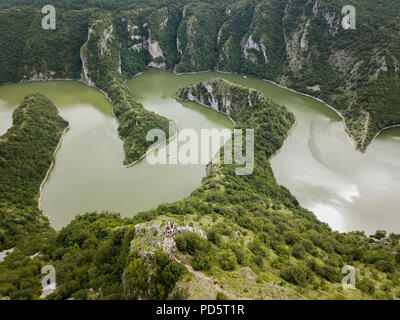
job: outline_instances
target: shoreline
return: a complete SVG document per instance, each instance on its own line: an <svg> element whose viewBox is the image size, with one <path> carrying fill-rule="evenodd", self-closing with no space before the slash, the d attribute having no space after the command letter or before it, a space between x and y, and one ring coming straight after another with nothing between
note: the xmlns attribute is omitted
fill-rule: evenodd
<svg viewBox="0 0 400 320"><path fill-rule="evenodd" d="M58 152L65 137L70 128L69 124L64 130L62 134L58 144L53 154L53 158L51 163L46 173L46 175L41 184L40 185L39 190L38 207L43 213L43 215L49 218L44 212L41 207L42 205L43 188L49 177L52 170L54 166L57 152Z"/></svg>
<svg viewBox="0 0 400 320"><path fill-rule="evenodd" d="M358 148L358 144L354 138L350 133L350 131L345 122L345 118L344 117L340 112L330 105L321 99L313 96L309 94L300 92L293 89L277 83L271 80L266 79L262 78L258 78L252 75L243 74L228 72L226 71L214 70L215 72L223 74L232 75L237 75L256 80L259 80L267 82L280 88L283 89L290 91L293 93L305 96L309 98L313 99L322 104L326 107L330 109L334 112L341 118L345 131L354 145L356 150L362 151Z"/></svg>
<svg viewBox="0 0 400 320"><path fill-rule="evenodd" d="M115 116L113 104L112 100L109 97L106 92L96 86L91 86L81 79L80 80L81 82L90 87L96 89L102 93L107 99L110 102L112 115L115 121L117 128L116 126L116 131L119 138L122 143L121 145L122 147L121 154L122 152L122 168L128 168L138 163L142 160L151 152L155 150L163 145L167 143L172 139L178 134L178 128L174 135L170 137L166 140L154 146L149 150L146 151L139 159L134 161L134 162L124 165L125 153L125 151L123 147L124 141L120 136L118 132L118 127L119 129L120 124L117 117ZM138 76L144 73L142 72L139 74L134 76ZM123 82L129 81L130 79ZM167 120L171 121L170 119ZM174 122L177 123L177 121Z"/></svg>
<svg viewBox="0 0 400 320"><path fill-rule="evenodd" d="M229 114L225 112L218 111L207 105L198 101L185 100L181 98L174 95L174 98L177 100L184 102L193 102L198 104L202 106L215 111L216 112L227 116L227 118L231 121L235 128L236 124L235 121L231 118Z"/></svg>
<svg viewBox="0 0 400 320"><path fill-rule="evenodd" d="M229 120L233 123L234 127L236 127L236 124L229 114L222 112L216 110L207 105L197 101L187 100L185 100L179 97L175 96L173 97L176 99L185 102L193 102L205 107L209 109L211 109L221 114L223 114L227 116ZM297 120L295 118L295 121L289 130L288 129L287 135L284 140L280 148L273 153L268 159L268 161L272 160L281 150L285 144L288 139L290 134L295 128L297 124Z"/></svg>
<svg viewBox="0 0 400 320"><path fill-rule="evenodd" d="M360 151L361 153L365 153L374 140L379 136L379 134L386 130L400 127L400 123L398 124L387 126L379 130L371 140L369 144L365 148L365 150L361 150L358 146L358 144L354 138L350 133L348 126L346 125L344 116L340 112L330 105L321 99L313 96L309 94L301 92L277 83L271 80L266 79L262 78L258 78L252 75L231 72L214 69L214 70L199 71L195 72L177 73L175 71L175 67L172 71L170 70L166 70L154 67L146 67L145 70L124 81L125 83L145 73L147 70L152 69L158 70L166 72L170 72L176 75L192 75L205 73L210 72L214 72L222 74L231 75L236 75L246 77L257 80L268 82L282 89L288 90L296 94L302 95L312 99L320 103L331 110L335 113L341 118L345 131L350 139L354 145L356 150ZM51 79L22 80L15 82L11 82L3 83L0 87L3 86L10 85L18 83L39 82L54 81L77 81L82 83L89 87L94 88L103 93L112 105L112 101L104 91L99 88L95 86L91 86L81 78L56 78L52 79ZM119 127L119 123L114 114L113 107L111 107L113 116L116 120Z"/></svg>
<svg viewBox="0 0 400 320"><path fill-rule="evenodd" d="M268 159L269 162L277 155L280 153L286 143L289 138L291 132L294 131L294 130L297 125L297 121L295 118L295 121L291 128L288 130L287 135L282 144L280 148L275 151Z"/></svg>
<svg viewBox="0 0 400 320"><path fill-rule="evenodd" d="M360 151L361 153L365 153L374 140L379 136L379 134L386 130L394 128L400 128L400 123L398 124L385 127L379 130L371 140L369 144L365 148L365 150L361 150L358 146L357 142L352 135L346 123L345 118L340 111L336 110L334 107L327 103L323 100L319 98L306 93L301 92L277 83L271 80L266 79L262 78L258 78L253 75L231 72L219 70L218 69L203 71L184 73L176 73L175 69L171 72L177 75L192 75L210 72L214 72L227 75L235 75L253 79L258 80L264 81L283 89L290 91L293 93L301 95L312 99L320 103L331 110L340 117L342 123L347 134L347 135L353 144L356 150ZM168 70L159 69L159 70L168 72ZM143 74L144 72L140 73Z"/></svg>
<svg viewBox="0 0 400 320"><path fill-rule="evenodd" d="M267 79L262 79L262 80L270 83L279 87L283 89L288 90L296 94L302 95L315 100L331 110L337 114L341 119L341 121L348 136L354 145L355 149L363 153L366 151L362 151L358 146L357 142L351 134L349 129L345 121L345 117L337 110L333 107L321 99L306 93L299 92L295 90L284 86Z"/></svg>
<svg viewBox="0 0 400 320"><path fill-rule="evenodd" d="M174 72L171 73L176 75L197 74L211 72L230 75L237 75L257 80L262 80L283 89L288 90L296 94L299 94L315 100L336 113L341 119L345 129L349 137L358 151L365 153L368 147L383 131L395 128L399 128L400 124L393 125L385 127L379 130L375 135L365 150L361 151L357 146L356 142L350 134L343 115L337 110L321 99L310 95L310 94L303 93L276 83L271 80L257 78L253 76L216 70L204 71L178 74ZM20 80L18 83L57 81L78 81L89 87L96 89L104 95L111 105L111 112L118 129L119 125L119 122L114 113L113 104L106 92L94 85L90 85L81 78L77 79L69 78L57 78L53 79ZM38 207L41 211L43 188L54 166L56 155L60 148L66 134L70 127L68 126L64 131L55 151L53 159L44 179L41 184L39 190ZM146 151L138 160L126 165L122 164L122 168L129 168L143 160L149 153L167 143L178 135L178 131L176 131L174 135L170 137L166 140ZM275 153L268 158L268 161L272 160L281 150L285 144L291 132L293 131L297 124L297 119L291 129L287 132L287 136L282 145ZM237 125L232 118L226 113L214 110L217 112L226 115L235 127ZM211 107L197 101L186 101L189 102L195 102L207 108L212 109ZM126 82L145 73L142 72L125 81ZM15 82L9 82L0 86L5 86L15 84ZM122 150L123 160L125 157L125 153L122 146ZM182 101L184 100L174 96L175 99ZM123 141L118 133L118 136L121 141L123 147ZM163 71L170 72L162 69L154 68Z"/></svg>
<svg viewBox="0 0 400 320"><path fill-rule="evenodd" d="M128 168L131 167L136 164L143 160L148 154L157 149L163 145L166 144L173 139L178 136L178 126L176 126L177 129L174 134L164 141L159 143L158 144L153 146L144 153L139 159L129 164L121 166L124 168ZM177 124L177 121L174 122Z"/></svg>
<svg viewBox="0 0 400 320"><path fill-rule="evenodd" d="M48 217L41 208L42 206L42 202L43 188L48 179L55 164L56 156L57 153L61 147L63 141L70 127L68 125L64 130L59 142L54 152L53 159L40 186L39 191L38 206L44 216ZM298 92L293 89L278 84L270 80L256 78L248 75L249 78L266 81L276 86L293 92L294 93L309 97L319 102L333 111L342 119L345 129L347 129L343 115L321 99L317 98L305 93ZM107 99L111 104L111 111L116 124L119 125L118 119L115 116L113 109L113 105L111 100L105 92L93 85L89 86L86 82L81 79L44 79L40 80L27 80L19 81L19 83L30 82L60 81L76 81L81 82L87 86L96 89L105 95ZM176 130L176 134L145 152L141 158L128 165L122 165L122 167L129 167L136 164L148 155L148 153L159 147L163 144L166 143L176 136L177 132ZM297 121L296 119L291 129L287 132L287 136L279 149L274 152L267 160L270 161L282 150L290 135L297 125ZM374 136L369 145L384 131L394 128L400 128L400 123L382 128ZM214 70L216 73L238 75L238 74L231 73ZM216 111L226 115L235 126L235 123L227 113ZM208 106L196 101L192 101L210 109L215 110ZM182 101L186 101L175 96L174 98ZM2 85L10 85L16 83L8 83ZM141 73L134 76L139 76L144 73ZM197 73L203 73L202 71ZM120 138L122 142L124 141Z"/></svg>
<svg viewBox="0 0 400 320"><path fill-rule="evenodd" d="M371 140L370 144L372 144L373 141L384 131L391 129L400 128L400 124L398 124L394 125L388 126L379 130L376 134Z"/></svg>

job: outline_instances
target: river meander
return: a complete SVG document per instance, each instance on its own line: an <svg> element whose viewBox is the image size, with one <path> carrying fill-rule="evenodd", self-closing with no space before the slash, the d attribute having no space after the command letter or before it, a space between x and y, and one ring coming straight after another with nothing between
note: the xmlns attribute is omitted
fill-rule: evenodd
<svg viewBox="0 0 400 320"><path fill-rule="evenodd" d="M215 77L219 77L257 89L277 103L284 105L296 115L297 123L282 149L271 161L277 181L289 189L303 206L313 211L319 219L328 223L333 229L341 231L364 230L369 234L379 228L400 233L399 209L400 205L400 129L393 129L383 132L373 143L365 154L356 151L352 142L345 132L340 117L318 101L276 86L268 82L235 75L228 75L212 72L189 75L177 75L167 72L151 70L127 82L136 100L141 102L148 109L178 122L179 128L192 128L196 130L211 128L233 128L225 116L199 105L177 101L172 97L180 87ZM118 136L116 121L112 116L110 103L100 92L77 81L52 81L6 85L0 87L0 134L4 133L11 125L12 110L20 103L27 94L38 92L47 96L58 106L61 116L68 120L71 128L66 135L57 154L55 166L43 188L42 208L56 230L66 225L79 213L108 210L127 216L156 207L160 203L171 202L184 198L200 185L205 173L205 165L151 165L145 160L129 168L122 168L122 143Z"/></svg>

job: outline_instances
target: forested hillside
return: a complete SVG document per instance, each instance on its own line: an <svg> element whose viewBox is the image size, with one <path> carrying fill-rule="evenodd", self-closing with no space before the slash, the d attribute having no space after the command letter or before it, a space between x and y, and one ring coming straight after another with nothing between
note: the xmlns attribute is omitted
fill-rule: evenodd
<svg viewBox="0 0 400 320"><path fill-rule="evenodd" d="M216 79L181 89L176 95L181 99L195 98L203 104L230 115L238 128L255 128L255 141L254 172L250 175L238 176L235 171L239 165L223 163L223 149L220 164L209 164L203 184L188 197L175 203L161 205L155 209L138 214L130 219L122 219L117 213L92 213L78 216L57 234L45 224L41 227L26 221L26 224L40 236L27 238L20 230L13 230L21 238L16 244L15 249L0 265L0 295L13 299L36 298L41 295L40 278L41 265L51 264L57 269L57 290L45 298L52 299L157 299L236 298L271 299L304 298L335 299L358 298L393 299L399 297L400 275L399 265L400 259L399 236L380 231L368 238L361 232L344 233L333 232L326 224L319 222L312 213L302 208L287 189L277 184L268 160L282 145L294 121L294 116L283 107L275 104L253 89L235 85L220 79ZM341 284L341 267L349 263L358 269L356 290L343 290ZM34 200L21 210L32 219L31 210L38 210ZM28 97L15 114L16 125L21 124L19 115L31 97ZM171 237L166 231L171 221L177 227ZM20 219L20 214L13 217L14 221L6 220L7 229ZM40 163L47 158L48 153L43 152L36 156ZM34 130L36 123L27 122L24 128L29 131ZM55 110L50 108L40 121L45 121ZM15 147L22 147L31 150L31 146L15 143ZM203 275L194 274L188 269L189 265ZM17 157L15 161L30 163L22 157ZM49 102L40 96L43 105ZM53 134L54 144L59 135ZM14 242L8 241L7 249Z"/></svg>
<svg viewBox="0 0 400 320"><path fill-rule="evenodd" d="M360 150L365 150L378 131L386 127L400 124L399 94L400 90L400 46L397 40L400 36L400 24L399 20L400 4L397 0L359 0L356 5L356 29L342 29L342 7L348 3L343 0L300 0L240 1L228 0L219 2L209 1L125 1L121 0L107 1L94 0L82 1L44 1L6 0L1 3L0 43L2 50L0 57L0 83L23 80L57 78L80 78L82 64L79 53L87 38L89 31L99 27L99 20L106 19L108 28L112 25L112 36L114 64L121 62L120 68L113 65L114 73L118 70L122 79L127 79L142 71L149 66L181 72L216 70L246 74L271 80L322 99L336 109L345 119L347 129ZM57 9L57 30L41 30L41 6L52 2ZM131 149L135 143L126 133L124 129L119 130L124 139L128 162L138 158ZM101 50L94 50L87 64L99 62ZM106 77L110 75L99 66L99 83L109 82ZM139 139L138 144L140 154L146 143ZM146 115L157 122L153 115Z"/></svg>
<svg viewBox="0 0 400 320"><path fill-rule="evenodd" d="M81 63L79 51L87 37L87 28L90 11L72 11L58 10L57 21L59 27L54 30L43 30L41 26L42 14L36 7L18 7L0 11L0 83L15 82L22 80L43 80L51 78L79 78L81 71Z"/></svg>
<svg viewBox="0 0 400 320"><path fill-rule="evenodd" d="M41 95L28 95L13 113L13 126L0 139L0 250L7 249L13 246L19 241L30 237L34 238L40 230L50 230L49 222L42 214L38 208L39 188L53 160L53 155L68 124L65 120L60 117L56 108L48 99Z"/></svg>
<svg viewBox="0 0 400 320"><path fill-rule="evenodd" d="M379 231L369 238L363 232L335 233L310 212L302 208L287 189L276 183L268 160L282 145L295 120L290 112L253 90L217 79L181 89L177 94L180 99L198 101L221 112L229 113L237 128L255 128L254 172L250 175L236 175L237 164L209 165L203 184L185 199L124 219L114 213L89 213L79 216L59 232L54 231L37 206L40 185L54 158L53 154L67 125L50 101L39 95L29 95L14 112L14 125L0 140L0 250L15 248L0 264L0 296L15 299L35 299L41 295L40 275L41 267L51 263L57 270L57 290L45 298L54 299L125 299L254 298L392 299L400 297L400 236ZM362 151L381 128L400 123L399 94L399 19L400 5L397 0L361 0L357 2L357 30L342 30L341 24L343 0L198 1L50 0L3 0L0 6L0 83L61 78L77 78L104 91L112 102L115 116L119 122L119 133L124 142L125 164L138 160L149 147L144 135L151 128L158 127L167 132L167 119L147 111L133 99L124 81L149 67L154 67L182 72L214 70L247 74L271 80L326 100L343 115L350 133ZM40 7L46 4L54 4L57 9L57 30L42 30ZM357 268L357 290L343 290L341 268L349 263ZM167 222L174 222L181 231L170 237L165 237ZM188 266L202 273L204 278L194 274Z"/></svg>

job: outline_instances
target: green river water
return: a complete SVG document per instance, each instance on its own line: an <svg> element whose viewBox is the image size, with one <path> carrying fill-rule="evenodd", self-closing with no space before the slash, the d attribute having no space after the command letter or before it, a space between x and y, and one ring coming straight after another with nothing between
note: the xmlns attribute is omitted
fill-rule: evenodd
<svg viewBox="0 0 400 320"><path fill-rule="evenodd" d="M363 230L370 234L378 228L400 233L399 209L400 205L400 129L393 129L383 132L373 143L365 154L358 152L345 132L344 127L338 115L315 100L278 87L265 81L211 72L192 75L177 75L167 72L151 70L127 82L136 100L141 102L148 109L178 122L179 128L192 128L196 130L211 128L232 128L232 124L225 116L207 108L191 103L178 102L173 97L176 91L183 86L212 78L219 77L257 89L277 103L284 105L295 114L297 123L282 149L271 161L276 179L292 192L303 206L313 211L319 219L328 223L333 229L341 231ZM136 213L153 208L164 202L172 202L188 196L195 188L201 185L201 180L205 175L205 165L151 165L145 160L129 168L122 168L122 143L117 134L117 124L111 113L111 105L102 93L77 81L50 81L6 85L0 87L0 134L4 133L11 125L12 110L20 103L27 94L39 92L51 99L59 108L61 116L68 120L71 128L67 133L57 154L55 166L43 188L42 209L56 229L63 227L79 213L98 211L120 212L123 216L132 216Z"/></svg>

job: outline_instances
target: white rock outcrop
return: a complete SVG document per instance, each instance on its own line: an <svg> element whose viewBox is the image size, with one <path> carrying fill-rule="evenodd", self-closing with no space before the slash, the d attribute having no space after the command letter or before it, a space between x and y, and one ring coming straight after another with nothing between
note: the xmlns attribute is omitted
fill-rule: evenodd
<svg viewBox="0 0 400 320"><path fill-rule="evenodd" d="M253 39L252 35L250 35L245 42L243 48L243 53L245 58L253 63L257 63L257 59L255 56L248 52L249 49L253 49L260 52L261 51L264 57L265 63L268 63L268 58L266 53L266 49L263 43L262 42L258 43Z"/></svg>
<svg viewBox="0 0 400 320"><path fill-rule="evenodd" d="M315 91L319 91L321 90L321 86L318 84L317 84L313 86L307 86L307 89L310 90Z"/></svg>
<svg viewBox="0 0 400 320"><path fill-rule="evenodd" d="M110 26L106 28L103 32L103 34L99 42L100 54L103 55L107 52L108 52L108 49L107 44L110 39L112 39L113 35L113 25L111 24Z"/></svg>
<svg viewBox="0 0 400 320"><path fill-rule="evenodd" d="M89 73L87 54L87 43L86 43L81 47L80 51L80 55L82 66L81 79L89 86L94 87L95 85L94 81L90 78ZM88 30L88 40L90 39L92 32L93 34L93 29L89 27Z"/></svg>
<svg viewBox="0 0 400 320"><path fill-rule="evenodd" d="M14 250L14 248L10 248L12 249L8 249L0 252L0 263L3 262L7 255L13 252Z"/></svg>

